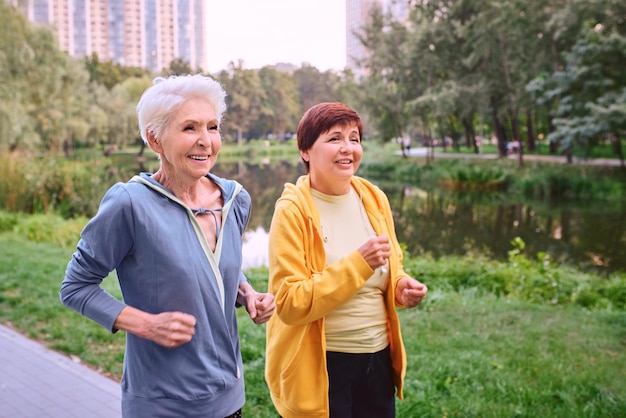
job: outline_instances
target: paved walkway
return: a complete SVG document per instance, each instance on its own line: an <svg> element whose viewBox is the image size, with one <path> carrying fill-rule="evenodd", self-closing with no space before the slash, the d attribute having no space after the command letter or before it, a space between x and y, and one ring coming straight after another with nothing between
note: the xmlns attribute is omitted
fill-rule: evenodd
<svg viewBox="0 0 626 418"><path fill-rule="evenodd" d="M0 418L120 418L120 387L118 383L102 375L82 364L74 362L68 357L48 349L38 342L29 339L8 327L0 325Z"/></svg>

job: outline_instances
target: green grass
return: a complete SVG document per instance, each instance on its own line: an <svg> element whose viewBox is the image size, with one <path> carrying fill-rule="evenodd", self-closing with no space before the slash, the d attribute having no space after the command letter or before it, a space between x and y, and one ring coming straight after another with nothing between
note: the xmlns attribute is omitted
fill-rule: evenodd
<svg viewBox="0 0 626 418"><path fill-rule="evenodd" d="M542 305L487 296L479 296L472 290L455 293L441 293L431 289L430 301L420 310L402 311L403 333L408 352L409 366L406 382L406 400L398 403L398 417L617 417L626 414L626 390L624 345L626 333L626 318L624 313L597 312L593 314L573 307L552 308Z"/></svg>
<svg viewBox="0 0 626 418"><path fill-rule="evenodd" d="M444 263L426 258L409 261L409 268L430 286L428 301L417 309L400 311L408 357L405 400L397 402L398 417L626 417L626 312L612 304L599 304L591 311L573 302L554 305L536 297L534 302L523 298L524 292L496 294L481 286L481 281L493 289L493 280L504 280L509 276L538 274L532 262L524 262L514 253L510 263L486 263L474 257L473 270L467 275L471 260L446 259ZM86 364L115 379L120 377L124 347L124 333L112 334L62 305L59 300L58 290L73 249L50 242L34 242L14 232L0 232L0 323L10 324L30 337L42 341L51 348L79 358ZM249 417L276 417L264 380L265 325L254 325L241 308L238 313L246 379L247 401L243 414ZM252 284L260 290L266 287L267 271L261 267L247 272ZM116 296L121 295L113 274L103 282L106 288ZM571 270L554 267L549 273L571 275ZM624 292L624 277L619 276L615 290ZM472 280L474 274L481 274L482 280Z"/></svg>

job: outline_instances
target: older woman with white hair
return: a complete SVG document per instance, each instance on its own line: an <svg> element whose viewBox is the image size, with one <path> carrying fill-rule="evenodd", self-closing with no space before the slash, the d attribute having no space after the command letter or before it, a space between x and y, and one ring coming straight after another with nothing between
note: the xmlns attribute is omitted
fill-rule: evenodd
<svg viewBox="0 0 626 418"><path fill-rule="evenodd" d="M275 310L274 297L268 293L257 293L242 274L242 238L250 216L250 196L239 183L211 174L221 147L220 122L226 107L224 90L215 80L198 74L155 79L153 85L145 91L137 106L140 132L143 139L159 157L160 165L155 173L141 173L126 183L115 184L106 193L95 216L84 228L76 250L68 264L60 295L64 304L113 332L120 330L128 332L122 380L122 413L124 417L238 417L245 401L242 363L235 311L236 306L244 306L255 324L265 323ZM123 301L113 297L101 287L101 281L115 269L123 295Z"/></svg>

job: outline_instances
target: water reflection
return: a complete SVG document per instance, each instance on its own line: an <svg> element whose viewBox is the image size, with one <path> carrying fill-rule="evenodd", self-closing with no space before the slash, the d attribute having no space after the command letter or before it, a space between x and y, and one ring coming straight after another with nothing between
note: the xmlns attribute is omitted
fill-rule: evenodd
<svg viewBox="0 0 626 418"><path fill-rule="evenodd" d="M262 227L257 227L256 229L250 230L250 229L245 233L243 247L243 268L246 269L254 267L267 266L268 264L268 250L269 236L267 231Z"/></svg>

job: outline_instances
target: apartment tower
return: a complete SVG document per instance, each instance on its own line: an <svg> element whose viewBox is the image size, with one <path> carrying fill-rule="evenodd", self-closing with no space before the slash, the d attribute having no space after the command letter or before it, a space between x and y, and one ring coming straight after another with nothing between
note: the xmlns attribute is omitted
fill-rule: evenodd
<svg viewBox="0 0 626 418"><path fill-rule="evenodd" d="M42 25L49 25L57 35L60 48L73 56L80 57L96 54L102 60L110 60L125 66L133 66L145 68L158 72L169 66L170 62L176 59L181 59L189 64L192 69L196 70L209 68L205 42L207 0L11 0L10 3L22 10L31 22Z"/></svg>

